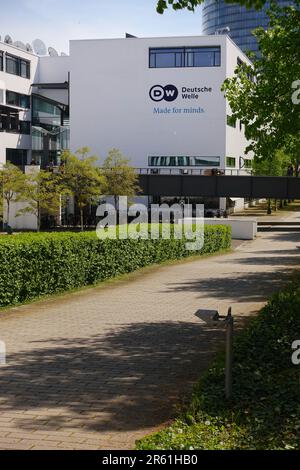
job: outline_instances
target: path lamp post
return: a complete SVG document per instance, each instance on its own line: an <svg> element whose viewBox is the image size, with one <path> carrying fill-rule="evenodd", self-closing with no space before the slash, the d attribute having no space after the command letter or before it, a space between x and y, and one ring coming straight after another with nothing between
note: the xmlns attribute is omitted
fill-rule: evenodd
<svg viewBox="0 0 300 470"><path fill-rule="evenodd" d="M225 325L226 334L225 357L225 396L228 401L232 398L232 391L233 349L233 336L234 320L232 314L232 308L229 306L227 315L220 315L218 311L214 310L198 310L196 315L207 324L220 328L223 328Z"/></svg>

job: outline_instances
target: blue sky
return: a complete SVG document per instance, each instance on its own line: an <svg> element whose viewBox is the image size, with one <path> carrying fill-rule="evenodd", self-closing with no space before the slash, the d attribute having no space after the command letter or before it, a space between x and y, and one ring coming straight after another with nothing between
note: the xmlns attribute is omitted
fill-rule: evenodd
<svg viewBox="0 0 300 470"><path fill-rule="evenodd" d="M194 13L183 11L176 12L168 11L163 15L158 15L155 10L156 0L8 0L0 0L0 34L3 38L8 32L16 40L20 40L24 42L29 42L38 37L44 40L48 46L52 46L61 51L68 51L68 39L124 37L124 33L128 32L141 37L158 36L189 35L196 35L201 34L201 9Z"/></svg>

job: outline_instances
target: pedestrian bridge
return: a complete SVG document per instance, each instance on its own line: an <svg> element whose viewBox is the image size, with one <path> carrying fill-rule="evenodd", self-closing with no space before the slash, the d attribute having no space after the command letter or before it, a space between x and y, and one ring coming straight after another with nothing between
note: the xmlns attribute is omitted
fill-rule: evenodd
<svg viewBox="0 0 300 470"><path fill-rule="evenodd" d="M207 176L200 173L196 174L192 172L186 174L185 170L180 174L176 173L162 174L161 172L153 173L147 169L139 169L139 184L144 195L151 196L197 197L230 197L251 198L300 199L300 178L292 177L280 177L241 175L229 175Z"/></svg>

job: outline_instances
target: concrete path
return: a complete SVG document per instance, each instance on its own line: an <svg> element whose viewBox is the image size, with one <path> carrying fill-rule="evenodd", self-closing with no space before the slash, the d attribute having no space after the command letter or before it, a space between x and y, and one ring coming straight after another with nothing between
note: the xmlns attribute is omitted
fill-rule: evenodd
<svg viewBox="0 0 300 470"><path fill-rule="evenodd" d="M233 308L233 313L240 318L246 318L258 310L264 303L267 297L286 281L290 272L300 265L300 233L262 233L257 240L240 244L233 253L147 270L130 281L114 283L108 287L99 287L53 300L44 301L0 313L0 340L5 341L7 348L7 365L0 367L0 449L133 449L135 440L150 432L172 417L183 398L207 366L215 351L222 346L223 334L204 325L195 315L197 309L217 309L225 313L230 304Z"/></svg>

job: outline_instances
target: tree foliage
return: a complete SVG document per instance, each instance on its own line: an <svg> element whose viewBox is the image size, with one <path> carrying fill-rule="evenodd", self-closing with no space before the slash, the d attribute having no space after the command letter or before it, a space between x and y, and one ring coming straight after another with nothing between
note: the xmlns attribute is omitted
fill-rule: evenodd
<svg viewBox="0 0 300 470"><path fill-rule="evenodd" d="M109 152L107 157L104 162L102 167L106 182L105 185L107 194L114 196L115 206L117 206L117 200L118 196L126 196L133 197L140 189L138 185L138 176L134 168L129 165L130 160L124 157L118 149L111 149Z"/></svg>
<svg viewBox="0 0 300 470"><path fill-rule="evenodd" d="M100 196L103 192L105 181L105 179L101 173L99 168L94 165L98 159L96 156L89 156L89 147L83 147L73 154L69 151L64 152L62 159L65 165L63 176L63 181L67 189L76 199L80 213L81 223L81 228L83 231L83 211L86 206L98 203Z"/></svg>
<svg viewBox="0 0 300 470"><path fill-rule="evenodd" d="M40 230L41 220L41 216L43 212L47 213L49 215L58 215L60 208L62 194L65 194L66 190L63 186L60 175L55 174L52 172L42 170L36 173L29 174L26 179L26 185L24 194L27 204L25 208L19 211L19 215L29 213L31 213L35 215L37 219L38 232Z"/></svg>
<svg viewBox="0 0 300 470"><path fill-rule="evenodd" d="M25 190L25 185L26 177L20 169L14 165L8 162L4 165L0 172L0 187L2 198L2 202L0 206L3 212L3 218L5 223L9 226L10 220L10 212L11 204L19 201L24 200Z"/></svg>
<svg viewBox="0 0 300 470"><path fill-rule="evenodd" d="M246 125L246 135L250 142L246 152L253 150L257 157L273 158L275 151L287 145L298 146L295 141L299 142L300 121L300 106L294 98L297 96L297 85L300 89L300 30L300 0L295 0L295 6L280 8L273 2L268 14L270 18L270 28L266 31L260 28L254 32L257 38L261 56L253 59L253 66L242 64L237 67L234 77L227 79L223 85L223 89L228 100L234 117L241 120Z"/></svg>
<svg viewBox="0 0 300 470"><path fill-rule="evenodd" d="M190 11L194 11L196 7L202 4L205 0L158 0L157 5L157 12L161 14L170 7L175 10L179 10L186 9ZM238 4L246 7L247 8L254 7L255 9L259 9L263 7L267 2L267 0L225 0L225 3Z"/></svg>

